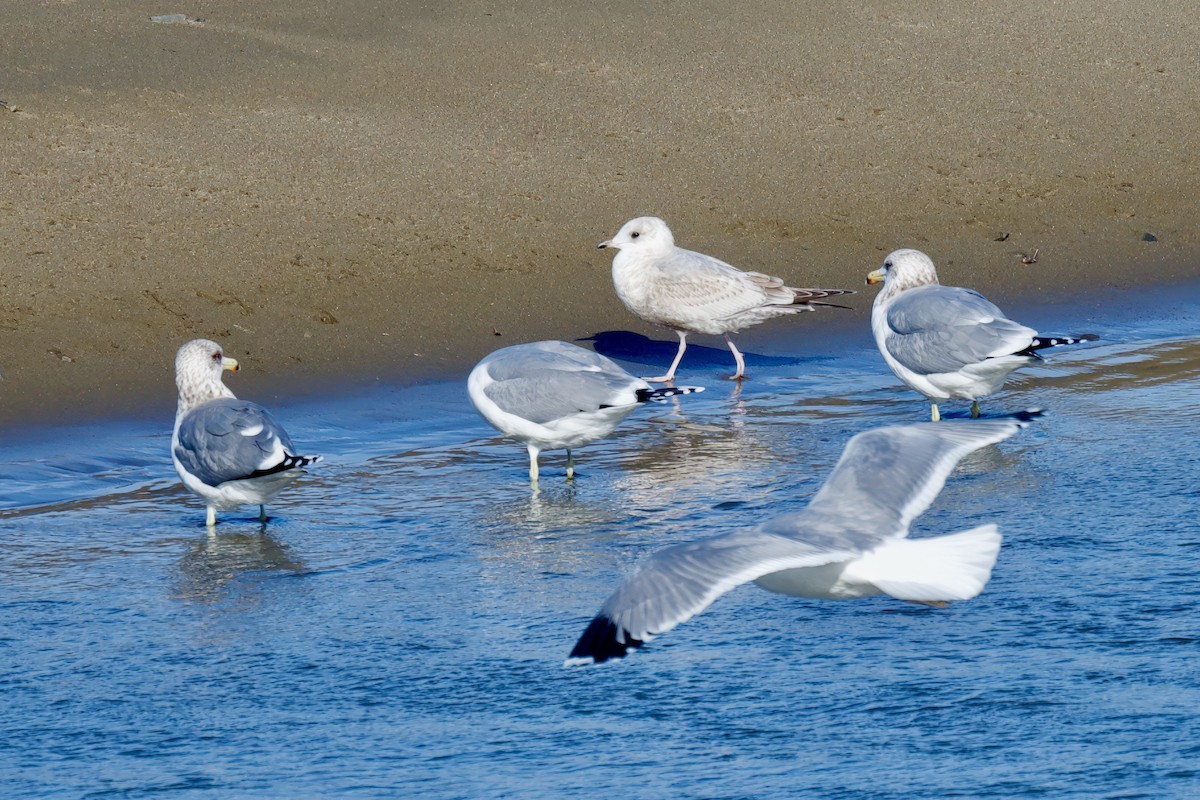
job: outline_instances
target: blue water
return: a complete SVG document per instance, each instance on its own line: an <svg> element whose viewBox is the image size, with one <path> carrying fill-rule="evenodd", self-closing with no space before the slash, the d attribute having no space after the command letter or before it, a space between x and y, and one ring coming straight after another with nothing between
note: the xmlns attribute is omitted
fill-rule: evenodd
<svg viewBox="0 0 1200 800"><path fill-rule="evenodd" d="M681 379L708 387L673 406L640 409L609 440L578 450L579 480L565 482L561 452L544 455L542 491L530 492L524 447L498 439L469 406L462 382L390 389L274 407L299 445L328 459L275 504L264 528L253 510L224 514L216 536L205 534L201 504L178 487L167 453L170 419L114 422L21 434L0 446L0 795L5 798L480 797L1182 798L1200 794L1200 316L1192 295L1113 311L1044 307L1016 315L1048 332L1097 331L1103 342L1057 352L984 404L985 414L1041 406L1050 413L1018 437L964 459L913 534L945 533L995 521L1006 537L992 581L979 598L938 611L885 598L836 602L780 597L746 585L626 660L592 668L562 668L561 662L602 601L641 558L666 544L718 533L803 506L854 433L877 425L925 420L926 403L897 383L864 336L815 343L811 328L781 326L744 337L752 380L736 392L727 355L716 348L689 351ZM667 335L648 343L618 334L594 344L663 364L675 347Z"/></svg>

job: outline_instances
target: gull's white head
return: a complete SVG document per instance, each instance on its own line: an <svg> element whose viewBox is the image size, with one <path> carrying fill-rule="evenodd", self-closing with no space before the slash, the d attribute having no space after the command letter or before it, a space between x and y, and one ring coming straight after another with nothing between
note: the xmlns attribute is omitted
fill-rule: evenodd
<svg viewBox="0 0 1200 800"><path fill-rule="evenodd" d="M889 254L880 268L869 273L866 280L867 284L885 283L884 289L880 296L895 294L906 289L932 284L938 284L938 277L932 260L923 252L913 249L899 249Z"/></svg>
<svg viewBox="0 0 1200 800"><path fill-rule="evenodd" d="M636 218L624 224L612 239L602 242L598 246L599 250L610 247L621 249L635 249L645 251L670 250L674 245L673 235L665 222L660 218L647 216Z"/></svg>
<svg viewBox="0 0 1200 800"><path fill-rule="evenodd" d="M222 383L223 370L238 371L238 361L225 356L220 345L209 340L197 339L188 342L179 348L175 361L176 380L179 402L178 417L200 404L219 397L234 397L233 393Z"/></svg>

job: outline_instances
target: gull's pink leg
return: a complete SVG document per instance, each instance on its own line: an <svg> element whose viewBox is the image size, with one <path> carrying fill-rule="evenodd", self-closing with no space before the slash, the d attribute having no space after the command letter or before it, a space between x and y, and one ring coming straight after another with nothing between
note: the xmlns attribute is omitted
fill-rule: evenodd
<svg viewBox="0 0 1200 800"><path fill-rule="evenodd" d="M734 357L737 364L737 369L732 379L741 381L745 376L745 368L743 356L733 343L729 334L727 332L724 336L725 341Z"/></svg>
<svg viewBox="0 0 1200 800"><path fill-rule="evenodd" d="M677 353L667 373L663 376L651 378L642 378L648 382L673 382L675 373L686 348L687 331L676 331L680 341Z"/></svg>
<svg viewBox="0 0 1200 800"><path fill-rule="evenodd" d="M530 459L529 475L531 484L536 488L538 484L539 473L538 456L541 449L532 444L526 444Z"/></svg>

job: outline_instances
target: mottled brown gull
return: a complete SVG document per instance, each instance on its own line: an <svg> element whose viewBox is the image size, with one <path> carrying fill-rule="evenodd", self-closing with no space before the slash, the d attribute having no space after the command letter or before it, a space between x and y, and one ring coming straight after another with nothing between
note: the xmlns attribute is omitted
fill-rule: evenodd
<svg viewBox="0 0 1200 800"><path fill-rule="evenodd" d="M670 229L663 220L655 217L639 217L624 224L615 237L599 244L599 248L615 248L619 250L613 261L613 280L618 296L630 311L647 321L673 328L679 337L679 349L666 375L644 379L655 382L671 382L686 348L686 338L689 333L722 335L737 363L734 380L745 377L744 358L733 343L730 334L773 318L824 307L842 307L817 301L827 297L855 293L848 290L807 289L787 287L782 279L761 273L743 271L711 256L677 247Z"/></svg>

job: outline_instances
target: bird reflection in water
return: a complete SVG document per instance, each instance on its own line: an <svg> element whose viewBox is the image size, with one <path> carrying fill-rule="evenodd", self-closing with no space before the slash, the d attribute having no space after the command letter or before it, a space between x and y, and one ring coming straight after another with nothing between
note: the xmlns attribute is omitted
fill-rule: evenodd
<svg viewBox="0 0 1200 800"><path fill-rule="evenodd" d="M619 487L630 503L669 504L680 495L680 487L690 487L685 494L695 494L698 485L713 488L727 484L732 489L745 482L746 476L756 474L764 464L772 460L771 440L752 428L747 428L747 420L754 414L742 399L742 385L738 383L733 386L725 403L727 417L718 425L693 422L678 407L670 417L653 420L659 429L654 437L643 437L647 446L621 454L623 471Z"/></svg>
<svg viewBox="0 0 1200 800"><path fill-rule="evenodd" d="M597 447L590 464L573 482L532 489L529 495L508 497L488 505L474 528L482 533L488 553L481 557L484 577L508 585L549 573L572 573L595 558L581 538L588 543L625 539L644 528L682 517L707 515L711 510L707 499L714 494L728 495L737 506L772 490L763 467L775 458L770 437L763 437L747 420L755 415L754 405L743 402L741 384L734 384L724 405L728 416L717 424L693 422L678 397L664 404L666 412L639 420L607 447Z"/></svg>
<svg viewBox="0 0 1200 800"><path fill-rule="evenodd" d="M309 571L305 565L292 557L285 546L269 534L264 523L255 534L225 532L219 533L211 532L193 542L181 559L179 565L179 583L175 594L182 599L205 603L214 603L229 598L238 579L249 574L278 573L301 575Z"/></svg>

